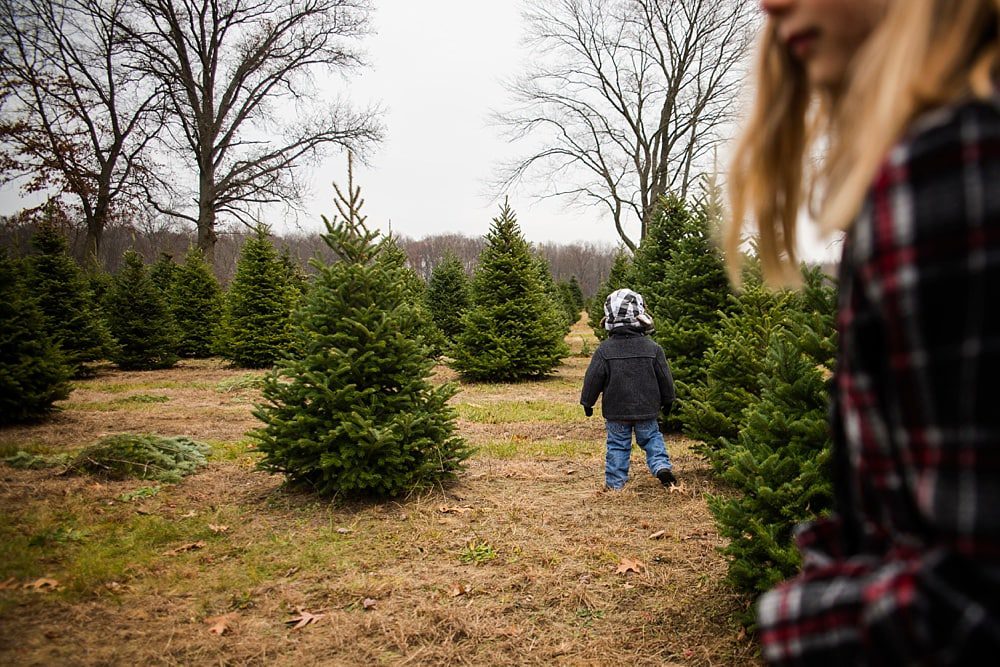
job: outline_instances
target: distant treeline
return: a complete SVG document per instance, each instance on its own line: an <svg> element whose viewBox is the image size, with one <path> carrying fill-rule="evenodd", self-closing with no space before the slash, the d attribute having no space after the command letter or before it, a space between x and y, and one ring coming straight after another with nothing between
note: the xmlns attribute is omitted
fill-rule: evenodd
<svg viewBox="0 0 1000 667"><path fill-rule="evenodd" d="M99 262L105 270L115 274L122 263L123 252L133 248L150 264L165 253L180 262L196 238L194 233L167 227L142 229L129 225L107 228L102 238ZM534 245L535 250L547 258L555 281L566 281L575 276L585 297L591 297L609 273L617 249L615 245L605 242L575 242L567 244L547 243ZM418 240L403 236L395 237L408 256L410 267L426 280L449 249L460 259L470 275L477 263L485 239L452 233L428 236ZM310 273L309 259L318 255L326 261L333 261L334 257L318 233L293 232L272 235L275 245ZM235 273L236 261L243 243L255 233L246 227L220 233L216 246L214 272L222 285L228 285ZM30 240L36 226L34 220L15 217L0 217L0 247L8 248L16 257L30 253ZM83 265L84 229L66 220L62 226L74 255Z"/></svg>

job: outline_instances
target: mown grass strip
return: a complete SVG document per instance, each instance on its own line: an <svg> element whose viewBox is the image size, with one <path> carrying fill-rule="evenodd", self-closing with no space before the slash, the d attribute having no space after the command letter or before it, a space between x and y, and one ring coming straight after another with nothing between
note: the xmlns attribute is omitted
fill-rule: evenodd
<svg viewBox="0 0 1000 667"><path fill-rule="evenodd" d="M454 405L461 419L478 423L495 424L534 421L540 422L571 421L585 418L579 406L542 400L515 400L511 401L484 403L465 402Z"/></svg>

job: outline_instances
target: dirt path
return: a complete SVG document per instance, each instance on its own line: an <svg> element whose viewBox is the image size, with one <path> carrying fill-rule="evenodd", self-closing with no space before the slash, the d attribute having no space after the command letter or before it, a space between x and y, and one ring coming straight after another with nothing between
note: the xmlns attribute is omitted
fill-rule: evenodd
<svg viewBox="0 0 1000 667"><path fill-rule="evenodd" d="M0 597L0 664L332 664L622 664L753 665L754 647L731 619L743 603L722 583L725 567L704 495L719 490L686 442L675 438L668 443L683 487L668 493L645 470L640 451L633 458L633 480L623 493L603 493L603 428L600 420L573 416L519 420L478 416L489 406L515 405L530 412L539 401L573 412L586 358L574 356L550 380L522 385L465 385L453 401L465 417L459 423L460 432L480 449L456 484L421 496L385 503L330 502L283 489L281 478L256 471L243 434L257 424L249 413L256 395L245 371L229 370L216 361L187 362L170 371L143 373L106 372L79 385L56 419L35 427L0 430L0 446L7 453L19 445L44 452L75 448L111 431L181 434L212 441L217 453L209 467L176 485L117 482L0 467ZM54 592L24 589L43 576L59 582ZM568 339L579 350L588 333L579 326ZM288 620L306 618L316 614L315 621L296 629ZM454 379L442 367L439 378Z"/></svg>

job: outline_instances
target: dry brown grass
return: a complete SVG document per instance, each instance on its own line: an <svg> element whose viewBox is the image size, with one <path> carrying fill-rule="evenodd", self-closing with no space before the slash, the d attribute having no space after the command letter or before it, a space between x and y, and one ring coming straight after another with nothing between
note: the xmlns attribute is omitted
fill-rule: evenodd
<svg viewBox="0 0 1000 667"><path fill-rule="evenodd" d="M670 439L670 452L684 486L668 493L647 473L640 452L633 459L633 481L623 493L603 493L603 425L597 418L559 421L459 422L460 431L481 449L454 486L385 504L329 501L284 489L281 478L252 470L253 456L240 441L256 423L250 414L254 391L218 392L219 384L247 374L211 361L187 362L168 372L124 373L107 369L76 387L63 412L44 424L0 431L0 442L8 450L20 443L47 452L79 447L109 432L151 432L213 440L223 454L201 472L142 500L124 501L121 494L143 487L141 482L98 482L90 478L0 467L0 537L4 540L0 595L0 664L322 664L345 665L528 664L743 665L756 663L755 648L732 619L743 603L722 583L725 567L703 494L717 490L708 470L683 439ZM587 358L571 357L551 380L523 384L462 387L455 404L537 400L574 405ZM59 589L43 593L13 587L43 576L59 580ZM314 623L296 630L285 623L302 611L323 615ZM113 402L138 393L168 397L161 403ZM228 614L226 633L215 635L206 620ZM578 349L588 335L581 323L567 341ZM624 558L640 561L639 572L617 573ZM441 367L438 378L454 381L452 372Z"/></svg>

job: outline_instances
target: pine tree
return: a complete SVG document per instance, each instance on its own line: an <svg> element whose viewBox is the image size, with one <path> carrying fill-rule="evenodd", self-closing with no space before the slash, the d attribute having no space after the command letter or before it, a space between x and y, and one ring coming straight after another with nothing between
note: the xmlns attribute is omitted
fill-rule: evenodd
<svg viewBox="0 0 1000 667"><path fill-rule="evenodd" d="M580 308L578 307L576 295L574 294L572 286L569 281L561 281L557 283L560 304L566 313L566 317L570 327L579 319Z"/></svg>
<svg viewBox="0 0 1000 667"><path fill-rule="evenodd" d="M575 320L567 307L561 291L553 277L550 264L547 258L542 253L533 253L539 278L543 290L548 297L551 307L560 314L562 322L562 334L563 338L569 332L571 325Z"/></svg>
<svg viewBox="0 0 1000 667"><path fill-rule="evenodd" d="M144 370L173 367L177 360L177 329L168 306L159 289L153 283L139 254L131 249L124 253L122 268L114 278L104 304L110 330L116 342L109 356L114 363L124 370Z"/></svg>
<svg viewBox="0 0 1000 667"><path fill-rule="evenodd" d="M181 356L199 358L211 356L217 347L219 324L222 312L222 292L200 249L192 247L174 273L171 285L170 296L171 311L179 331L178 352Z"/></svg>
<svg viewBox="0 0 1000 667"><path fill-rule="evenodd" d="M296 301L295 290L288 284L288 274L268 236L267 227L259 227L254 236L247 239L242 247L235 275L224 301L220 346L222 355L239 366L250 368L264 368L272 365L288 351L290 342L289 323L291 313Z"/></svg>
<svg viewBox="0 0 1000 667"><path fill-rule="evenodd" d="M67 241L51 221L44 221L38 228L32 240L36 254L29 256L26 263L28 282L42 312L46 328L62 349L74 375L85 373L85 362L103 358L111 342L109 333L96 304L83 271L70 256Z"/></svg>
<svg viewBox="0 0 1000 667"><path fill-rule="evenodd" d="M608 295L619 289L632 287L633 279L633 265L629 254L623 247L619 247L606 280L600 285L592 298L588 307L588 322L599 341L607 338L608 332L602 324L604 316L604 304Z"/></svg>
<svg viewBox="0 0 1000 667"><path fill-rule="evenodd" d="M728 312L722 313L717 330L704 357L705 379L688 388L688 397L681 403L679 418L684 426L684 434L703 444L698 447L720 471L723 464L719 454L726 442L733 442L738 437L744 410L759 400L765 367L764 360L772 334L785 324L790 316L792 295L788 292L772 292L750 271L745 271L742 292L729 295L730 305ZM753 265L754 261L749 259L747 266Z"/></svg>
<svg viewBox="0 0 1000 667"><path fill-rule="evenodd" d="M655 319L656 331L654 338L663 348L681 397L686 395L685 385L689 387L704 380L704 355L718 326L720 314L728 307L729 284L723 261L711 238L710 221L703 211L689 212L683 200L668 197L661 209L661 215L670 221L662 228L675 230L680 236L664 239L670 248L663 264L651 267L640 284L642 293Z"/></svg>
<svg viewBox="0 0 1000 667"><path fill-rule="evenodd" d="M407 266L408 256L392 235L384 238L382 242L385 247L379 252L378 261L384 263L386 270L399 273L403 286L405 298L414 306L420 340L427 346L432 357L437 358L441 356L448 344L443 334L433 321L426 307L427 295L427 286L419 275Z"/></svg>
<svg viewBox="0 0 1000 667"><path fill-rule="evenodd" d="M584 308L586 304L581 288L577 279L576 275L572 275L568 284L568 288L573 300L573 304L575 308L575 314L574 323L579 318L579 314Z"/></svg>
<svg viewBox="0 0 1000 667"><path fill-rule="evenodd" d="M453 349L453 366L466 377L477 380L511 381L544 376L561 363L561 358L569 353L564 341L564 319L561 310L554 304L543 286L538 266L509 206L506 201L485 238L486 244L479 257L479 264L473 278L471 290L472 307L463 319L463 329Z"/></svg>
<svg viewBox="0 0 1000 667"><path fill-rule="evenodd" d="M178 270L178 265L174 260L172 255L166 252L161 252L158 258L148 269L148 274L151 282L158 289L165 300L169 303L174 281Z"/></svg>
<svg viewBox="0 0 1000 667"><path fill-rule="evenodd" d="M441 262L436 265L431 274L426 297L426 303L432 319L450 344L454 343L462 328L462 317L470 306L470 286L468 277L460 260L452 251L448 250Z"/></svg>
<svg viewBox="0 0 1000 667"><path fill-rule="evenodd" d="M772 335L767 353L760 400L745 411L745 420L737 441L726 449L727 466L722 476L738 492L731 497L715 496L709 498L709 505L720 531L730 542L723 550L729 559L729 580L741 590L755 596L795 573L799 566L799 556L791 538L796 523L817 517L832 508L832 494L827 467L830 449L827 422L827 397L823 370L798 347L800 333L790 330Z"/></svg>
<svg viewBox="0 0 1000 667"><path fill-rule="evenodd" d="M43 315L35 300L31 298L22 278L22 267L0 250L0 425L34 420L43 417L53 409L54 402L66 398L71 391L67 380L71 371L58 344L49 336Z"/></svg>
<svg viewBox="0 0 1000 667"><path fill-rule="evenodd" d="M301 353L267 376L263 391L264 403L253 412L266 425L252 434L264 456L260 467L285 474L291 482L309 485L321 494L396 496L414 488L438 483L454 476L470 453L464 441L455 435L455 413L446 401L456 392L453 385L432 386L429 380L433 363L420 339L420 309L408 293L407 277L394 260L380 257L392 244L375 242L377 234L366 229L361 213L360 188L354 188L349 161L347 194L337 188L339 217L332 223L324 217L327 233L322 237L341 260L329 266L315 259L316 281L295 317L295 348Z"/></svg>

